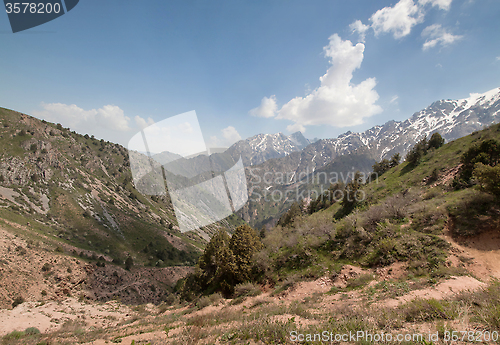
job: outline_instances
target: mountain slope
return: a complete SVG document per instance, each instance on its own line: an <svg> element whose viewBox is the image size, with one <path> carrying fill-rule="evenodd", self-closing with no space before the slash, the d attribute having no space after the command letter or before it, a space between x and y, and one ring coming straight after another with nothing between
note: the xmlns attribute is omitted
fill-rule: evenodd
<svg viewBox="0 0 500 345"><path fill-rule="evenodd" d="M136 264L155 265L192 264L196 260L198 249L206 241L196 233L182 234L177 229L173 210L168 195L161 197L146 197L137 192L132 183L128 151L120 145L77 134L59 125L51 124L17 112L0 108L0 205L0 218L23 224L30 223L33 231L47 236L66 251L85 252L94 257L104 256L108 260L124 261L128 256L132 256Z"/></svg>

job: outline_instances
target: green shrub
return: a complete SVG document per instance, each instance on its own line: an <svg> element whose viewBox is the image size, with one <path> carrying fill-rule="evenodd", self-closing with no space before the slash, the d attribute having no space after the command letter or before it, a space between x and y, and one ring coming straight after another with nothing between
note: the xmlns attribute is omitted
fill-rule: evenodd
<svg viewBox="0 0 500 345"><path fill-rule="evenodd" d="M495 226L499 226L500 218L496 210L497 204L495 197L489 194L472 190L468 190L466 194L458 201L450 204L447 208L450 216L453 234L461 236L470 236L477 235Z"/></svg>
<svg viewBox="0 0 500 345"><path fill-rule="evenodd" d="M262 293L258 285L248 282L246 283L236 285L234 295L235 297L246 296L256 296Z"/></svg>
<svg viewBox="0 0 500 345"><path fill-rule="evenodd" d="M366 286L370 281L374 280L374 278L372 274L367 273L354 278L348 280L347 283L347 287L353 289L360 288Z"/></svg>
<svg viewBox="0 0 500 345"><path fill-rule="evenodd" d="M9 340L17 340L24 336L24 332L20 331L12 331L12 332L4 336L3 337L4 342L7 342L7 344Z"/></svg>
<svg viewBox="0 0 500 345"><path fill-rule="evenodd" d="M210 305L218 304L222 299L222 295L219 293L214 293L214 294L207 296L203 296L196 302L196 306L198 309L202 309Z"/></svg>
<svg viewBox="0 0 500 345"><path fill-rule="evenodd" d="M23 332L27 335L36 335L42 333L37 328L33 327L30 327L28 328Z"/></svg>

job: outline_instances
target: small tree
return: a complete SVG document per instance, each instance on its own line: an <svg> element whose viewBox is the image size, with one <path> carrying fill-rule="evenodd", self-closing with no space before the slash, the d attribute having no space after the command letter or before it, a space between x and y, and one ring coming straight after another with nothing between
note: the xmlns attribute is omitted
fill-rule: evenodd
<svg viewBox="0 0 500 345"><path fill-rule="evenodd" d="M263 226L262 227L259 234L260 239L264 239L266 236L266 228L267 227Z"/></svg>
<svg viewBox="0 0 500 345"><path fill-rule="evenodd" d="M485 165L481 163L476 163L473 173L473 177L478 181L479 188L484 191L492 194L496 196L500 196L500 165L492 166Z"/></svg>
<svg viewBox="0 0 500 345"><path fill-rule="evenodd" d="M374 173L378 176L382 175L384 173L391 168L391 164L390 163L387 159L383 159L382 161L378 162L375 163L372 167Z"/></svg>
<svg viewBox="0 0 500 345"><path fill-rule="evenodd" d="M301 203L297 202L294 202L286 213L281 216L277 224L284 227L285 226L293 224L295 218L301 215L302 215L302 207Z"/></svg>
<svg viewBox="0 0 500 345"><path fill-rule="evenodd" d="M346 186L341 204L343 208L343 215L350 213L358 204L360 200L360 191L362 184L362 176L358 170L352 179Z"/></svg>
<svg viewBox="0 0 500 345"><path fill-rule="evenodd" d="M125 268L126 270L130 270L133 266L134 264L133 260L131 256L129 256L125 261Z"/></svg>
<svg viewBox="0 0 500 345"><path fill-rule="evenodd" d="M437 149L444 145L445 140L442 137L438 132L434 133L433 133L428 143L428 148L433 148Z"/></svg>
<svg viewBox="0 0 500 345"><path fill-rule="evenodd" d="M391 168L396 166L400 164L401 158L401 157L400 153L395 153L391 158L391 159L389 164Z"/></svg>

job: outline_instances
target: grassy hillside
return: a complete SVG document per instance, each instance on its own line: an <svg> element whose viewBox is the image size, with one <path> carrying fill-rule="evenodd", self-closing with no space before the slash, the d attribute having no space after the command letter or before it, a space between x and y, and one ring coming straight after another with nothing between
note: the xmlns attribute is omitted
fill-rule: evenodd
<svg viewBox="0 0 500 345"><path fill-rule="evenodd" d="M67 128L0 107L0 220L12 224L17 224L18 233L25 237L33 238L59 251L90 262L124 266L125 260L130 257L136 267L147 266L159 268L173 266L191 266L195 264L208 239L195 232L181 233L177 225L169 196L146 196L139 193L132 183L128 150L122 146L86 135L81 135ZM244 222L237 217L233 216L203 230L210 234L223 225L230 230Z"/></svg>

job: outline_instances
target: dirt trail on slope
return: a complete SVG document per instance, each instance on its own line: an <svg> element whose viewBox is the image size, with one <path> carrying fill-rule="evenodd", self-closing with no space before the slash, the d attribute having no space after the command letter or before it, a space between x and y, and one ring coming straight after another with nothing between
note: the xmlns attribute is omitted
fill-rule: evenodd
<svg viewBox="0 0 500 345"><path fill-rule="evenodd" d="M448 229L442 237L452 245L452 256L450 260L455 261L459 260L463 262L467 269L476 276L482 280L489 281L492 277L500 279L500 230L490 230L479 235L467 238L463 237L452 237Z"/></svg>

